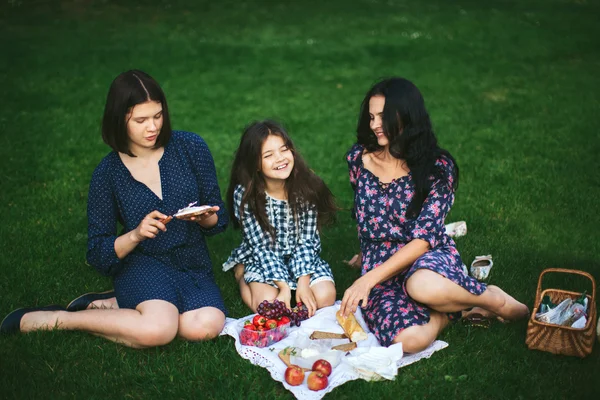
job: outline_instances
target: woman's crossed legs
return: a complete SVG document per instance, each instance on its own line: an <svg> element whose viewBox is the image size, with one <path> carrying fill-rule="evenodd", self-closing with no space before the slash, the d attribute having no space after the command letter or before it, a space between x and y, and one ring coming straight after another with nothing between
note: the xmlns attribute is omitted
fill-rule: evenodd
<svg viewBox="0 0 600 400"><path fill-rule="evenodd" d="M408 278L405 284L406 291L412 299L427 306L431 309L430 320L427 324L412 326L401 331L394 339L394 343L402 342L404 351L410 353L421 351L428 347L439 335L449 322L446 313L457 312L473 307L478 307L488 312L496 315L506 320L517 320L529 316L529 310L527 306L519 302L496 286L488 285L486 290L480 295L475 295L448 279L435 272L425 269L419 269Z"/></svg>
<svg viewBox="0 0 600 400"><path fill-rule="evenodd" d="M473 307L480 307L506 320L516 320L527 317L529 313L528 307L513 298L497 286L488 285L486 290L480 295L475 295L448 279L432 271L424 269L418 269L405 283L407 293L412 299L440 312L458 312Z"/></svg>

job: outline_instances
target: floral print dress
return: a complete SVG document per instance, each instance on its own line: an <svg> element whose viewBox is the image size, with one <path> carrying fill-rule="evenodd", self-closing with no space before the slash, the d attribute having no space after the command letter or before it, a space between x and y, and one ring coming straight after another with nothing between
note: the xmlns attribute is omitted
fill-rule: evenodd
<svg viewBox="0 0 600 400"><path fill-rule="evenodd" d="M414 325L423 325L429 323L430 311L426 306L411 299L406 292L405 281L418 269L427 269L435 272L459 285L474 294L479 295L485 291L486 285L465 274L461 258L452 239L445 234L444 220L454 201L453 181L454 181L452 161L443 157L437 160L436 165L442 173L442 179L429 178L433 181L432 187L423 204L420 215L415 219L406 219L406 211L414 194L414 186L410 173L387 184L381 184L378 178L363 166L362 158L364 150L363 145L355 144L347 154L347 158L351 185L355 191L354 206L362 256L362 275L376 268L413 239L421 239L430 243L430 250L422 256L411 266L390 279L375 286L372 290L363 313L369 328L383 346L390 346L394 338L404 329ZM451 320L459 317L460 313L447 314Z"/></svg>

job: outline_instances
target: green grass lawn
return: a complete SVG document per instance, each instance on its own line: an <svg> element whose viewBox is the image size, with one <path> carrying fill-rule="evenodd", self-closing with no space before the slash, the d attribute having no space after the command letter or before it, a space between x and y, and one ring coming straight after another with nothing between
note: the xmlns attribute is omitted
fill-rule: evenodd
<svg viewBox="0 0 600 400"><path fill-rule="evenodd" d="M447 221L466 220L469 234L456 242L467 265L476 255L494 254L492 281L532 307L539 273L549 267L583 269L600 279L599 246L600 150L600 23L600 2L595 0L483 1L330 0L326 1L168 1L156 2L72 0L58 1L3 0L0 5L0 188L0 318L17 306L67 303L81 292L111 289L111 282L85 264L87 191L91 173L109 149L100 139L100 121L108 86L118 73L135 67L146 71L159 80L168 97L174 129L194 131L210 144L224 194L233 154L243 127L251 120L270 117L284 121L302 154L332 190L342 208L349 209L352 200L344 155L353 142L359 105L366 90L381 76L399 75L409 78L422 90L441 145L451 151L461 167L461 180L454 207ZM0 337L0 398L61 398L90 399L125 398L289 398L293 397L264 370L239 357L229 336L206 343L175 342L159 349L133 350L80 332L49 332ZM352 381L334 390L327 398L463 398L532 399L597 398L600 344L586 360L527 350L525 343L525 321L483 329L454 325L441 334L450 347L401 370L395 382ZM338 223L323 233L323 257L332 265L340 297L358 274L341 263L358 249L355 227L347 211L341 211ZM249 314L240 299L231 274L220 273L220 265L240 239L238 232L231 230L209 240L216 276L232 318ZM585 280L554 276L546 286L580 290L591 287Z"/></svg>

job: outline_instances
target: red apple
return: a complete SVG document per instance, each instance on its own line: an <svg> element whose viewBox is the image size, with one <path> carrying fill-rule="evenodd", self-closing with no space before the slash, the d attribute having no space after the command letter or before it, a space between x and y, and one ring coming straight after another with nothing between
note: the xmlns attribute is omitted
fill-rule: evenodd
<svg viewBox="0 0 600 400"><path fill-rule="evenodd" d="M305 375L303 369L296 365L290 365L286 370L284 376L287 383L292 386L297 386L303 383Z"/></svg>
<svg viewBox="0 0 600 400"><path fill-rule="evenodd" d="M320 359L316 361L315 362L312 367L312 371L316 371L320 372L326 376L329 377L332 371L332 367L330 363L326 360Z"/></svg>
<svg viewBox="0 0 600 400"><path fill-rule="evenodd" d="M314 371L309 374L307 381L307 385L310 390L317 391L321 390L327 387L328 383L328 379L326 375L318 371Z"/></svg>

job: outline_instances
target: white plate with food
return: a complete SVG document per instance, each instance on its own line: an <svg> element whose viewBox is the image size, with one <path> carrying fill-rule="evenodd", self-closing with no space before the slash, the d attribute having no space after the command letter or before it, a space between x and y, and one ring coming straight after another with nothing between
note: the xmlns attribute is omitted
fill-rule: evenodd
<svg viewBox="0 0 600 400"><path fill-rule="evenodd" d="M176 218L188 217L197 216L205 213L213 209L213 207L207 205L199 206L195 206L196 202L195 202L182 209L180 209L177 213L173 215Z"/></svg>

